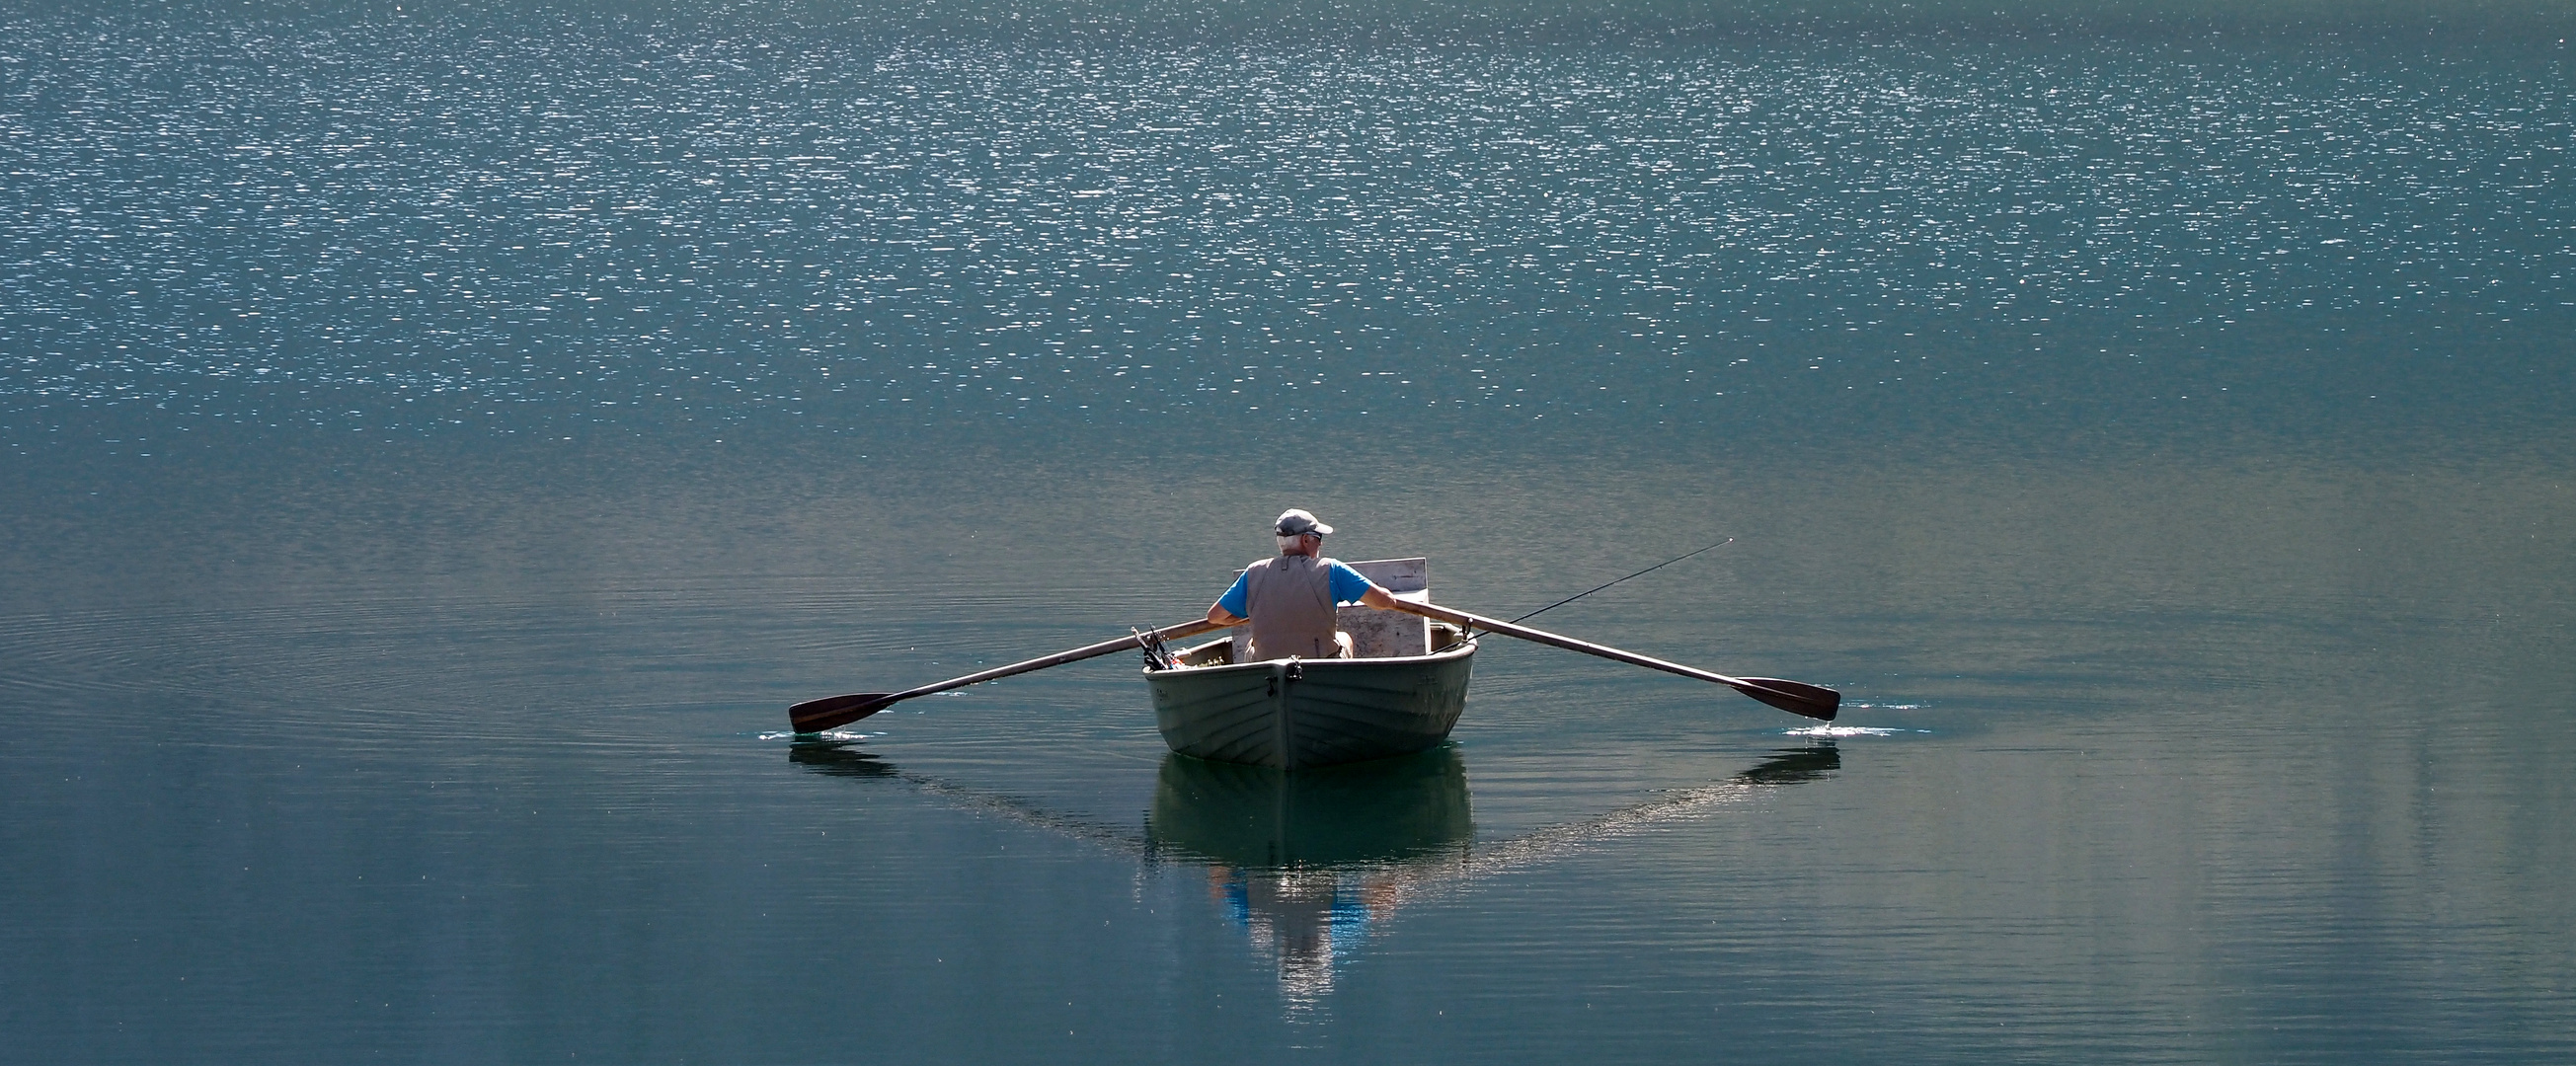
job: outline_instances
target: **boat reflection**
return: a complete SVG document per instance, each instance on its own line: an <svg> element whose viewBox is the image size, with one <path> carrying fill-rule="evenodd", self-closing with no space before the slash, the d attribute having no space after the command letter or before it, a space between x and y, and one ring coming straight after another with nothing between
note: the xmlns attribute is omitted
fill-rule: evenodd
<svg viewBox="0 0 2576 1066"><path fill-rule="evenodd" d="M1147 825L1147 837L1161 853L1204 863L1212 901L1275 963L1283 993L1292 1009L1311 1009L1331 990L1335 969L1401 901L1405 864L1462 857L1474 834L1464 762L1453 744L1408 756L1287 772L1274 768L1210 762L1175 754L1164 759Z"/></svg>
<svg viewBox="0 0 2576 1066"><path fill-rule="evenodd" d="M1292 1013L1312 1010L1332 989L1337 968L1406 905L1442 896L1488 877L1543 864L1592 845L1700 815L1774 787L1816 780L1840 768L1839 751L1830 743L1781 751L1726 780L1506 840L1476 842L1464 760L1454 744L1395 759L1294 771L1208 762L1176 754L1165 756L1143 834L1072 818L1020 800L900 770L849 739L792 743L789 761L808 770L836 776L897 779L928 792L1134 855L1150 869L1170 862L1200 869L1215 906L1276 966L1283 998Z"/></svg>
<svg viewBox="0 0 2576 1066"><path fill-rule="evenodd" d="M1297 770L1211 762L1171 753L1163 761L1146 827L1148 840L1164 852L1231 867L1264 870L1396 861L1464 846L1474 834L1464 762L1453 744L1398 758Z"/></svg>

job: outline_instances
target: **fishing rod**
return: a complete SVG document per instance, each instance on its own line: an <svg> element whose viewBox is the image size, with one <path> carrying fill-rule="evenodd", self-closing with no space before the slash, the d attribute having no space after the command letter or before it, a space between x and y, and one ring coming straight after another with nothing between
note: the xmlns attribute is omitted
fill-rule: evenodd
<svg viewBox="0 0 2576 1066"><path fill-rule="evenodd" d="M1644 569L1528 613L1509 621L1517 623L1625 581L1697 555L1732 542L1735 538L1730 537L1719 542Z"/></svg>

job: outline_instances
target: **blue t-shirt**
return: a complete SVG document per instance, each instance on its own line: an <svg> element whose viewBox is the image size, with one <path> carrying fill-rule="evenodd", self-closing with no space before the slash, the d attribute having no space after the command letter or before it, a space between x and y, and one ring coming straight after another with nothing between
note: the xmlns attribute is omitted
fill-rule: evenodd
<svg viewBox="0 0 2576 1066"><path fill-rule="evenodd" d="M1330 593L1336 605L1357 603L1371 586L1371 582L1352 568L1337 560L1329 560L1329 572ZM1218 605L1234 617L1249 618L1246 598L1246 575L1239 575L1237 580L1219 600Z"/></svg>

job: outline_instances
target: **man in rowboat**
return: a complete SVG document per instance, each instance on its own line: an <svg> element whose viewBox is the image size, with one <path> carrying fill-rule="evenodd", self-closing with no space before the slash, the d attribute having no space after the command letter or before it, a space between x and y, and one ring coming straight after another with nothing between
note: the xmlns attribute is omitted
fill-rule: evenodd
<svg viewBox="0 0 2576 1066"><path fill-rule="evenodd" d="M1220 626L1238 626L1250 621L1250 653L1236 655L1237 663L1284 658L1349 658L1352 654L1351 636L1336 629L1336 604L1355 603L1383 610L1396 609L1396 598L1347 565L1320 555L1323 537L1333 531L1304 509L1290 509L1279 516L1274 527L1280 555L1250 564L1233 586L1210 607L1207 620Z"/></svg>

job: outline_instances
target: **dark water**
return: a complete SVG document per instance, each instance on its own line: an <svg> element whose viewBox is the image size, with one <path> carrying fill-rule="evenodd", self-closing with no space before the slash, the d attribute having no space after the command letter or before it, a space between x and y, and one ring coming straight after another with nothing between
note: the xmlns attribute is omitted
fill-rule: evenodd
<svg viewBox="0 0 2576 1066"><path fill-rule="evenodd" d="M10 1061L1498 1059L2549 1063L2576 1058L2576 633L2576 288L2566 21L2552 8L1597 9L1002 7L457 10L0 7L0 1058ZM1423 757L1292 778L1168 757L1126 655L910 702L819 742L782 735L789 701L926 682L1197 615L1291 504L1323 513L1343 558L1429 555L1440 601L1507 617L1727 536L1735 543L1543 616L1558 631L1718 670L1838 686L1848 702L1831 728L1678 679L1489 637L1454 742Z"/></svg>

